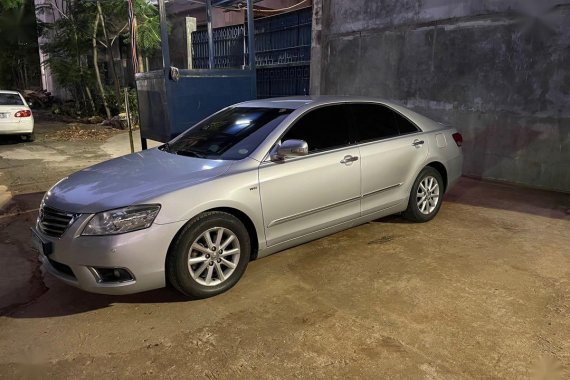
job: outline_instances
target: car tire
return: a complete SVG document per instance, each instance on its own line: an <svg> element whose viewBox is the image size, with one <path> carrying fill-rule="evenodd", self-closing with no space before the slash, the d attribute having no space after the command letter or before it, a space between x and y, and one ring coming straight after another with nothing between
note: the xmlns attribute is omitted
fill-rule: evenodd
<svg viewBox="0 0 570 380"><path fill-rule="evenodd" d="M225 212L213 211L200 214L188 222L179 233L175 239L167 256L166 265L167 278L171 285L185 295L195 299L208 298L227 291L237 283L245 271L251 255L251 241L247 229L239 219L233 215Z"/></svg>
<svg viewBox="0 0 570 380"><path fill-rule="evenodd" d="M35 141L35 133L32 132L32 133L24 135L22 135L22 139L28 142L32 142Z"/></svg>
<svg viewBox="0 0 570 380"><path fill-rule="evenodd" d="M429 221L435 217L441 206L444 189L442 177L438 171L432 167L428 166L421 170L412 187L407 208L404 213L404 217L412 221L420 223Z"/></svg>

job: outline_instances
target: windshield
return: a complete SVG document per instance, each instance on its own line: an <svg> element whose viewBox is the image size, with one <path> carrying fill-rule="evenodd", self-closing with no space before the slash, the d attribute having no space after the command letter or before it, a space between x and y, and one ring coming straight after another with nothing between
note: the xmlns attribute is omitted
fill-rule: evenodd
<svg viewBox="0 0 570 380"><path fill-rule="evenodd" d="M24 104L19 94L7 93L0 93L0 105L22 105Z"/></svg>
<svg viewBox="0 0 570 380"><path fill-rule="evenodd" d="M275 127L293 111L292 109L266 108L240 107L233 107L214 115L186 131L181 137L170 143L163 145L160 149L176 154L202 158L214 159L237 160L247 157L268 135Z"/></svg>

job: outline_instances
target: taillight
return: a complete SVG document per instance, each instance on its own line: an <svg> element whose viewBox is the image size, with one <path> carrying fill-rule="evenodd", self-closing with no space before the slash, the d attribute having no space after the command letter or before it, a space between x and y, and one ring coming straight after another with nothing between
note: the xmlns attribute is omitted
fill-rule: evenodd
<svg viewBox="0 0 570 380"><path fill-rule="evenodd" d="M30 110L21 110L15 113L15 117L30 117L32 114Z"/></svg>
<svg viewBox="0 0 570 380"><path fill-rule="evenodd" d="M457 132L458 133L454 133L452 136L458 147L461 147L463 142L463 138L461 134Z"/></svg>

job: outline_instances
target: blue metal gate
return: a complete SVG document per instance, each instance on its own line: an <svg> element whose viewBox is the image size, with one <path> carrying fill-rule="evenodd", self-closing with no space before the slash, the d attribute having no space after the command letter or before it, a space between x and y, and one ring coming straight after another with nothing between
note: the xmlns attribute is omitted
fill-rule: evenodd
<svg viewBox="0 0 570 380"><path fill-rule="evenodd" d="M256 19L254 24L255 48L255 57L257 73L257 98L297 95L309 95L309 74L312 16L312 7L299 10L279 15ZM243 25L237 25L213 29L214 51L214 68L237 68L247 64L247 56L242 53L247 50L247 36ZM194 68L207 68L209 59L207 31L192 32L192 55Z"/></svg>

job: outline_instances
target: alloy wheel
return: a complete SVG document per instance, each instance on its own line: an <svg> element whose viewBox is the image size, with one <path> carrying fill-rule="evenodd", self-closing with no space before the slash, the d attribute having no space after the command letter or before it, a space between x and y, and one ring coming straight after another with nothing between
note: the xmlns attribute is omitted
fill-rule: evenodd
<svg viewBox="0 0 570 380"><path fill-rule="evenodd" d="M438 181L435 177L431 176L426 176L419 184L416 196L416 200L419 211L424 215L428 215L435 210L438 203L440 194Z"/></svg>
<svg viewBox="0 0 570 380"><path fill-rule="evenodd" d="M207 286L215 286L227 280L234 272L238 264L240 256L240 248L239 239L233 231L223 227L215 227L209 229L204 232L192 243L188 257L188 266L191 277L199 284Z"/></svg>

